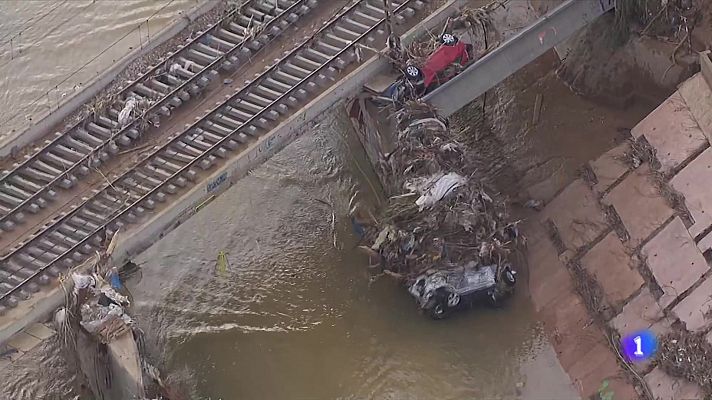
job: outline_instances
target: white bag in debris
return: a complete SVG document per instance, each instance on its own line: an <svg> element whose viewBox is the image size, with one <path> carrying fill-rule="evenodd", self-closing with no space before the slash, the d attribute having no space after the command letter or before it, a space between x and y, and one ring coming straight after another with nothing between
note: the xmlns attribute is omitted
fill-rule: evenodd
<svg viewBox="0 0 712 400"><path fill-rule="evenodd" d="M424 194L415 201L421 211L425 208L433 205L453 191L453 190L462 185L468 180L457 173L451 172L439 178L431 188Z"/></svg>
<svg viewBox="0 0 712 400"><path fill-rule="evenodd" d="M131 114L137 104L136 98L132 97L125 102L123 109L119 113L118 117L118 121L121 127L125 126L129 123Z"/></svg>
<svg viewBox="0 0 712 400"><path fill-rule="evenodd" d="M79 290L97 286L95 278L90 275L79 274L75 272L72 273L72 278L74 285L74 289L75 295Z"/></svg>

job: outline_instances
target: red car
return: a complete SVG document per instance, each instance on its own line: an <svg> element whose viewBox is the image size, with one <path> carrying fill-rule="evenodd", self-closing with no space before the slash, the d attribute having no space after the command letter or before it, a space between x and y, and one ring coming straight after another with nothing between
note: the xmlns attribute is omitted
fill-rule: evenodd
<svg viewBox="0 0 712 400"><path fill-rule="evenodd" d="M416 66L411 64L406 67L405 72L406 77L412 82L419 86L424 93L441 84L447 81L459 73L472 59L471 53L472 49L472 45L461 42L452 34L447 33L442 35L440 47L429 56L422 68Z"/></svg>

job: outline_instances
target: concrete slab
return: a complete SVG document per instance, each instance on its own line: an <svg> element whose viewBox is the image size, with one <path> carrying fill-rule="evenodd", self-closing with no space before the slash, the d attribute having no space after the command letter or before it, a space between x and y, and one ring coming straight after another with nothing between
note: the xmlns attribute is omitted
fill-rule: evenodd
<svg viewBox="0 0 712 400"><path fill-rule="evenodd" d="M594 239L600 236L608 227L603 213L598 204L597 198L590 188L580 178L568 186L545 207L541 214L541 220L550 219L558 229L565 247L572 250L576 250L591 243Z"/></svg>
<svg viewBox="0 0 712 400"><path fill-rule="evenodd" d="M697 246L699 250L703 253L707 251L712 249L712 232L710 232L703 237L697 242Z"/></svg>
<svg viewBox="0 0 712 400"><path fill-rule="evenodd" d="M696 288L676 306L672 310L673 314L679 318L684 323L687 330L694 332L704 330L709 327L712 322L712 316L710 312L712 309L712 279L706 278L699 287Z"/></svg>
<svg viewBox="0 0 712 400"><path fill-rule="evenodd" d="M644 281L636 269L619 238L614 232L610 232L581 258L581 264L594 278L600 285L604 293L604 297L608 304L615 307L619 306L643 285Z"/></svg>
<svg viewBox="0 0 712 400"><path fill-rule="evenodd" d="M625 155L630 149L630 145L626 142L608 151L594 161L591 161L589 164L595 175L598 181L594 186L594 190L598 193L603 193L608 189L630 169L624 160Z"/></svg>
<svg viewBox="0 0 712 400"><path fill-rule="evenodd" d="M656 156L661 165L661 172L667 173L674 169L709 145L707 138L701 130L680 93L676 91L650 114L634 127L631 132L634 137L638 138L643 135L656 151Z"/></svg>
<svg viewBox="0 0 712 400"><path fill-rule="evenodd" d="M673 211L661 195L651 176L651 170L647 164L641 166L630 174L603 198L602 202L607 205L612 205L620 217L630 237L630 246L637 247L667 220L673 215Z"/></svg>
<svg viewBox="0 0 712 400"><path fill-rule="evenodd" d="M556 249L550 240L546 237L539 237L535 236L527 236L532 239L528 242L527 251L527 263L529 267L530 277L530 286L532 301L537 311L541 311L550 305L555 303L558 298L569 293L573 292L573 283L566 267L559 259Z"/></svg>
<svg viewBox="0 0 712 400"><path fill-rule="evenodd" d="M549 334L553 337L553 344L562 367L567 370L581 359L581 349L591 348L598 343L604 343L604 337L591 321L586 308L579 296L573 292L569 292L558 301L555 307L548 307L540 313L540 318Z"/></svg>
<svg viewBox="0 0 712 400"><path fill-rule="evenodd" d="M646 262L658 284L663 290L664 294L658 301L662 308L667 307L677 296L690 288L709 268L706 261L690 236L682 221L677 216L645 245L641 252L646 258Z"/></svg>
<svg viewBox="0 0 712 400"><path fill-rule="evenodd" d="M23 352L28 352L42 342L41 340L35 337L28 334L23 331L18 333L11 338L7 341L7 345Z"/></svg>
<svg viewBox="0 0 712 400"><path fill-rule="evenodd" d="M584 398L589 398L596 393L604 381L613 379L621 374L616 358L605 343L597 343L596 345L585 349L581 349L584 355L568 370L569 375L575 387L577 387ZM630 389L628 395L616 392L614 396L621 399L630 399ZM631 386L632 393L635 393ZM618 388L619 392L623 388Z"/></svg>
<svg viewBox="0 0 712 400"><path fill-rule="evenodd" d="M707 228L712 225L712 186L706 183L712 181L712 149L708 149L703 152L680 171L670 180L670 185L684 196L685 200L685 204L695 222L690 228L690 232L693 237L697 236Z"/></svg>
<svg viewBox="0 0 712 400"><path fill-rule="evenodd" d="M641 329L645 329L650 327L663 317L663 312L659 305L646 286L641 292L625 305L620 313L612 319L610 324L614 328L623 336L627 334Z"/></svg>
<svg viewBox="0 0 712 400"><path fill-rule="evenodd" d="M46 325L38 323L33 323L23 330L25 332L41 340L47 339L55 335L56 333L55 331L47 327Z"/></svg>
<svg viewBox="0 0 712 400"><path fill-rule="evenodd" d="M660 367L656 367L650 372L644 378L653 395L656 400L671 400L694 399L704 399L704 393L701 388L697 385L680 378L674 378L666 374Z"/></svg>
<svg viewBox="0 0 712 400"><path fill-rule="evenodd" d="M701 73L699 73L681 84L678 90L700 128L709 141L712 137L712 113L709 112L712 110L712 91Z"/></svg>

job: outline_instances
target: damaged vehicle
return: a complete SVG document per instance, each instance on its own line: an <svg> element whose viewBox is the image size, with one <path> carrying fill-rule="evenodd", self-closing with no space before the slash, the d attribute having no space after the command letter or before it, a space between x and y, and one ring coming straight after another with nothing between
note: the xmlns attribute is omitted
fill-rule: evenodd
<svg viewBox="0 0 712 400"><path fill-rule="evenodd" d="M435 51L429 55L421 68L411 62L407 65L404 72L407 79L414 83L422 95L428 92L451 79L462 71L470 62L473 58L472 52L473 46L460 41L458 37L449 33L445 33L440 38L441 45Z"/></svg>
<svg viewBox="0 0 712 400"><path fill-rule="evenodd" d="M516 283L516 272L507 264L502 266L494 265L479 266L472 262L464 267L456 269L438 271L418 276L409 288L409 292L416 298L422 310L426 311L433 319L441 319L446 317L454 310L483 302L494 306L498 305L511 294Z"/></svg>
<svg viewBox="0 0 712 400"><path fill-rule="evenodd" d="M418 96L423 96L460 73L466 66L474 60L473 45L462 42L457 36L450 33L445 33L440 38L440 46L427 57L420 66L414 60L410 60L402 71L403 76L390 84L386 89L379 93L373 93L377 100L391 101L400 104L408 97L408 93L413 93Z"/></svg>

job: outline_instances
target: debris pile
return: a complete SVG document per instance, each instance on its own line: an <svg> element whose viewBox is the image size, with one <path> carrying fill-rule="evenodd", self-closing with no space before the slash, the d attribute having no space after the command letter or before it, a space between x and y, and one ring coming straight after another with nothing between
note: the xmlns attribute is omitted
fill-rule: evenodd
<svg viewBox="0 0 712 400"><path fill-rule="evenodd" d="M479 265L504 265L513 243L518 237L517 223L509 223L505 203L490 196L477 178L470 150L451 136L446 122L438 118L429 105L418 101L409 101L393 115L397 123L399 147L385 158L381 166L387 189L392 196L378 223L366 229L366 238L373 244L367 248L362 246L372 257L376 256L385 272L410 282L417 276L429 270L447 269L472 263Z"/></svg>
<svg viewBox="0 0 712 400"><path fill-rule="evenodd" d="M661 345L657 356L657 360L661 368L669 375L675 377L683 378L702 387L708 397L712 395L712 345L706 339L704 333L692 333L684 331L676 331L661 338Z"/></svg>
<svg viewBox="0 0 712 400"><path fill-rule="evenodd" d="M66 295L66 305L55 313L54 320L69 356L73 358L82 373L81 376L96 397L106 399L127 398L124 389L132 392L131 398L173 400L180 398L174 394L166 395L172 390L164 384L159 371L147 360L143 347L143 333L135 324L130 315L130 294L123 284L118 269L111 266L111 256L117 244L118 237L115 233L110 241L106 237L104 243L108 243L103 250L76 267L71 272L72 289L64 287ZM122 387L122 383L131 382L129 390Z"/></svg>
<svg viewBox="0 0 712 400"><path fill-rule="evenodd" d="M130 332L133 321L124 310L130 305L127 297L120 294L110 286L106 280L96 273L89 275L80 274L75 272L71 275L74 282L74 292L81 317L79 324L98 341L105 344L111 343L116 338Z"/></svg>

